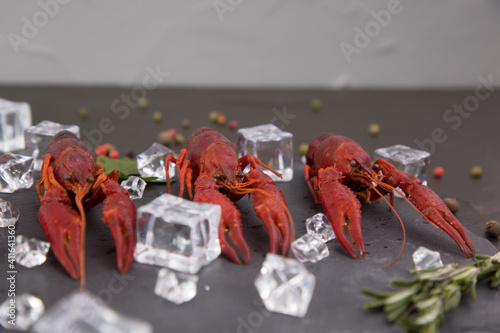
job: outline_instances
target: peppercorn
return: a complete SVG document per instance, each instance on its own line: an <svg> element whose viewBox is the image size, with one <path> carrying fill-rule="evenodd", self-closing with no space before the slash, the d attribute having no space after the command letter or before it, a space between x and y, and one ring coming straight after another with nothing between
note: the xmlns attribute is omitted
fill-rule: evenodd
<svg viewBox="0 0 500 333"><path fill-rule="evenodd" d="M157 140L160 144L167 146L171 144L172 144L173 140L171 133L167 130L159 133Z"/></svg>
<svg viewBox="0 0 500 333"><path fill-rule="evenodd" d="M452 198L446 198L443 200L444 202L450 210L451 212L455 214L459 209L459 205L456 199Z"/></svg>
<svg viewBox="0 0 500 333"><path fill-rule="evenodd" d="M79 116L81 119L85 119L87 118L89 114L89 110L85 107L81 107L79 110Z"/></svg>
<svg viewBox="0 0 500 333"><path fill-rule="evenodd" d="M185 139L183 135L181 134L176 134L174 138L176 144L180 145L184 143Z"/></svg>
<svg viewBox="0 0 500 333"><path fill-rule="evenodd" d="M439 178L440 178L444 175L445 171L443 167L439 166L435 168L434 167L433 173L434 177Z"/></svg>
<svg viewBox="0 0 500 333"><path fill-rule="evenodd" d="M486 224L486 232L489 237L499 237L500 235L500 223L492 220L493 221L488 221Z"/></svg>
<svg viewBox="0 0 500 333"><path fill-rule="evenodd" d="M373 123L368 126L368 131L371 136L377 136L380 132L380 126L378 124L374 123Z"/></svg>
<svg viewBox="0 0 500 333"><path fill-rule="evenodd" d="M300 155L305 155L307 152L309 148L309 145L306 143L304 143L299 146L299 151Z"/></svg>
<svg viewBox="0 0 500 333"><path fill-rule="evenodd" d="M481 177L483 173L483 169L479 166L476 165L471 168L470 173L471 177L475 178L479 178Z"/></svg>
<svg viewBox="0 0 500 333"><path fill-rule="evenodd" d="M144 110L148 108L149 103L148 99L144 97L143 97L138 100L138 106L139 108Z"/></svg>
<svg viewBox="0 0 500 333"><path fill-rule="evenodd" d="M322 107L322 104L320 100L318 99L313 99L312 101L311 99L310 106L311 110L315 111L319 111Z"/></svg>
<svg viewBox="0 0 500 333"><path fill-rule="evenodd" d="M162 119L162 115L159 111L155 111L157 112L154 112L153 116L153 120L156 122L160 122Z"/></svg>

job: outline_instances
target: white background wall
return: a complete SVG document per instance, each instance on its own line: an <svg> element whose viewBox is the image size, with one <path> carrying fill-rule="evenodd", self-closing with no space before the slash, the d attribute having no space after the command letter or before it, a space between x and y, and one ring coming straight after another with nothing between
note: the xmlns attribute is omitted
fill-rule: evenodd
<svg viewBox="0 0 500 333"><path fill-rule="evenodd" d="M140 83L146 73L146 66L170 72L161 85L272 86L382 88L406 88L476 86L479 75L491 74L500 82L500 2L496 0L402 0L384 28L370 12L385 10L399 0L253 0L158 0L144 1L116 0L110 1L80 0L40 0L36 1L1 1L0 6L0 84L75 84L130 85ZM356 27L364 31L368 24L372 29L369 45L361 45L348 62L339 45L355 45ZM213 4L219 4L219 14Z"/></svg>

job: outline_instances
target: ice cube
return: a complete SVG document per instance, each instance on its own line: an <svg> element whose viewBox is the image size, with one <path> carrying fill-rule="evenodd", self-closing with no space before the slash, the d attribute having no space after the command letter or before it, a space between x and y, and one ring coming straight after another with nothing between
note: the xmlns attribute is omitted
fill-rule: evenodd
<svg viewBox="0 0 500 333"><path fill-rule="evenodd" d="M6 100L0 98L0 151L5 152L9 152L20 149L24 149L23 130L32 125L31 111L29 103L23 102L15 102Z"/></svg>
<svg viewBox="0 0 500 333"><path fill-rule="evenodd" d="M34 169L39 171L43 162L43 159L49 144L54 135L63 130L70 131L78 137L80 137L80 128L76 125L65 125L50 121L44 120L36 125L30 126L24 130L24 140L26 148L36 150L37 152L35 159Z"/></svg>
<svg viewBox="0 0 500 333"><path fill-rule="evenodd" d="M0 306L0 324L5 328L13 330L26 331L30 328L32 324L38 320L44 312L45 308L43 303L39 298L27 293L22 293L21 295L6 299ZM15 316L11 316L12 313ZM12 321L14 317L15 321Z"/></svg>
<svg viewBox="0 0 500 333"><path fill-rule="evenodd" d="M11 193L19 189L26 189L31 187L33 183L33 157L20 155L13 153L7 154L0 157L0 192L5 193Z"/></svg>
<svg viewBox="0 0 500 333"><path fill-rule="evenodd" d="M396 167L396 168L420 179L425 184L427 183L426 178L426 174L430 161L430 153L420 150L415 149L402 145L396 145L388 147L376 149L374 155L375 160L381 158L386 160Z"/></svg>
<svg viewBox="0 0 500 333"><path fill-rule="evenodd" d="M440 256L440 252L430 250L424 247L420 246L412 255L413 261L415 265L415 270L422 270L434 268L438 268L443 266Z"/></svg>
<svg viewBox="0 0 500 333"><path fill-rule="evenodd" d="M174 303L179 304L190 301L192 299L196 296L197 290L198 276L196 275L177 272L167 268L163 268L159 271L154 292L158 295Z"/></svg>
<svg viewBox="0 0 500 333"><path fill-rule="evenodd" d="M306 234L292 242L291 247L292 251L297 259L302 262L308 261L313 263L323 259L329 256L329 252L328 248L325 243L310 234Z"/></svg>
<svg viewBox="0 0 500 333"><path fill-rule="evenodd" d="M22 235L18 235L16 238L16 262L26 267L31 268L43 264L46 260L46 256L50 248L50 243L33 238L26 238Z"/></svg>
<svg viewBox="0 0 500 333"><path fill-rule="evenodd" d="M155 177L159 180L166 180L165 165L165 160L168 155L174 155L174 152L168 148L156 142L151 145L152 146L142 153L136 156L137 165L139 172L142 177ZM170 179L174 177L176 172L176 168L174 163L170 163L169 172Z"/></svg>
<svg viewBox="0 0 500 333"><path fill-rule="evenodd" d="M0 227L7 227L13 225L15 225L20 215L19 209L16 207L11 203L2 199L0 199Z"/></svg>
<svg viewBox="0 0 500 333"><path fill-rule="evenodd" d="M283 131L271 123L248 128L242 128L238 130L238 155L241 157L245 155L250 154L256 157L269 167L282 174L283 178L280 178L273 173L261 167L261 169L275 181L291 181L293 178L293 134Z"/></svg>
<svg viewBox="0 0 500 333"><path fill-rule="evenodd" d="M219 205L198 203L168 194L163 194L137 210L137 243L135 253L136 261L147 264L158 265L184 272L194 274L202 267L218 257L221 251L218 236L218 229L221 216L221 209Z"/></svg>
<svg viewBox="0 0 500 333"><path fill-rule="evenodd" d="M49 308L43 317L33 325L31 333L64 332L94 332L132 333L149 333L153 331L152 326L146 322L132 317L128 315L118 313L108 307L96 296L87 291L76 291L58 301L56 304Z"/></svg>
<svg viewBox="0 0 500 333"><path fill-rule="evenodd" d="M327 218L324 213L318 213L313 216L307 219L306 219L305 223L308 234L312 235L316 238L323 242L329 241L335 238L335 235L331 224Z"/></svg>
<svg viewBox="0 0 500 333"><path fill-rule="evenodd" d="M273 312L277 312L299 317L304 317L306 313L313 294L316 280L315 276L306 269L304 265L295 259L285 258L279 255L268 253L254 284L267 310Z"/></svg>
<svg viewBox="0 0 500 333"><path fill-rule="evenodd" d="M130 176L128 179L121 182L121 186L128 191L129 194L131 199L138 199L142 198L145 189L147 184L144 180L138 177L134 176Z"/></svg>

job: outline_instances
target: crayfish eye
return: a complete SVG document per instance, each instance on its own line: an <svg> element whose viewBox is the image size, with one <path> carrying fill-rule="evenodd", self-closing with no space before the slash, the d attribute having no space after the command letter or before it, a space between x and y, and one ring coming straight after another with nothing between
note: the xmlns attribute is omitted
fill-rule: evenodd
<svg viewBox="0 0 500 333"><path fill-rule="evenodd" d="M221 178L221 174L219 173L215 173L214 172L213 177L218 180Z"/></svg>
<svg viewBox="0 0 500 333"><path fill-rule="evenodd" d="M92 176L88 176L86 179L87 182L89 183L93 183L94 181L94 177Z"/></svg>
<svg viewBox="0 0 500 333"><path fill-rule="evenodd" d="M240 172L242 171L238 172L237 177L239 178L243 178L245 174L243 173L245 172Z"/></svg>
<svg viewBox="0 0 500 333"><path fill-rule="evenodd" d="M351 160L350 163L351 167L355 167L357 164L357 162L353 160Z"/></svg>
<svg viewBox="0 0 500 333"><path fill-rule="evenodd" d="M379 170L380 167L379 164L374 164L372 167L372 169L376 171Z"/></svg>
<svg viewBox="0 0 500 333"><path fill-rule="evenodd" d="M67 175L64 175L64 180L66 181L70 181L71 178L69 174L65 174Z"/></svg>

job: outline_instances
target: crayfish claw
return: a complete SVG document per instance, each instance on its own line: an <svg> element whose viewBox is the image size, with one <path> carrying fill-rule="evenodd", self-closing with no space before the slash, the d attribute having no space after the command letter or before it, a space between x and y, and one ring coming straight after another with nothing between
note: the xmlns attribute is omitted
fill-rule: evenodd
<svg viewBox="0 0 500 333"><path fill-rule="evenodd" d="M136 213L135 206L129 196L128 192L120 186L117 182L112 179L108 179L101 185L106 195L102 211L103 219L110 229L114 239L116 249L117 263L118 268L121 273L126 273L130 268L133 258L136 241L135 235Z"/></svg>
<svg viewBox="0 0 500 333"><path fill-rule="evenodd" d="M253 169L245 175L244 181L251 183L251 187L248 192L251 193L256 214L260 218L267 230L269 237L269 245L271 253L277 253L281 232L281 252L284 257L287 254L289 249L293 231L293 220L289 211L283 194L270 177L258 169Z"/></svg>
<svg viewBox="0 0 500 333"><path fill-rule="evenodd" d="M81 242L83 223L82 219L78 212L70 206L70 200L65 191L59 187L54 186L47 190L42 200L38 214L41 225L48 240L52 244L52 249L57 259L72 278L78 279L85 274L82 270L81 253L83 250Z"/></svg>
<svg viewBox="0 0 500 333"><path fill-rule="evenodd" d="M365 253L365 247L361 230L361 205L357 199L356 195L346 186L340 183L341 177L339 173L334 168L327 168L319 174L318 186L319 188L318 193L320 202L339 242L352 258L358 257L354 249L353 242L357 249L360 258L363 258ZM349 220L348 230L353 243L346 237L345 230L346 220Z"/></svg>
<svg viewBox="0 0 500 333"><path fill-rule="evenodd" d="M250 260L250 251L243 236L242 230L241 225L234 225L229 228L219 228L219 235L221 250L229 259L238 264L242 263L238 255L236 250L229 244L225 237L225 233L228 233L230 240L241 253L244 259L243 263L247 265Z"/></svg>
<svg viewBox="0 0 500 333"><path fill-rule="evenodd" d="M196 190L193 201L197 202L214 204L218 204L221 208L221 218L219 226L219 239L222 252L231 260L236 263L241 264L241 261L236 250L231 246L226 238L226 233L232 243L241 253L246 265L250 260L250 251L243 236L241 221L241 214L236 207L227 196L218 191L218 186L214 178L203 173L196 181L195 186Z"/></svg>

